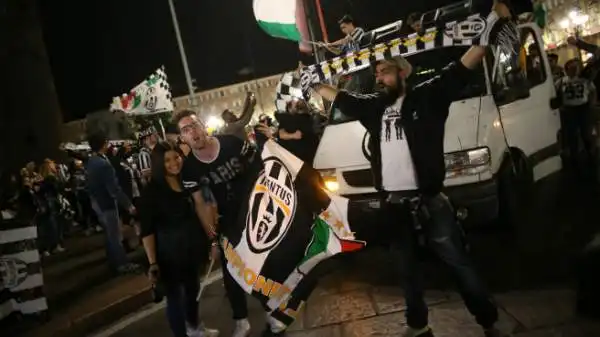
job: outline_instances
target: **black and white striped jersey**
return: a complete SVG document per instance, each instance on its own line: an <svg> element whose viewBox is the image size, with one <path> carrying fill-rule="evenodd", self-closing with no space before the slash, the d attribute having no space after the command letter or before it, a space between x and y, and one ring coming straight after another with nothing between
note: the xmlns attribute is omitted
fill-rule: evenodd
<svg viewBox="0 0 600 337"><path fill-rule="evenodd" d="M146 173L150 171L151 169L151 154L150 150L146 148L142 148L138 156L138 168L141 173Z"/></svg>

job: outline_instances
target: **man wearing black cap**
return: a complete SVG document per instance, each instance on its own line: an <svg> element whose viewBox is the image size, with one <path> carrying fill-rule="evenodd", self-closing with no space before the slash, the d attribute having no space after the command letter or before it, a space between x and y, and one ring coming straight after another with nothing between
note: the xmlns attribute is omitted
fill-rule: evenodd
<svg viewBox="0 0 600 337"><path fill-rule="evenodd" d="M386 219L394 219L378 239L395 238L403 253L404 261L398 264L407 267L404 288L407 307L406 314L408 326L405 337L432 337L433 333L428 324L428 309L425 301L420 266L420 246L424 246L450 268L457 281L461 295L468 309L482 327L486 337L498 337L502 335L495 327L499 314L486 288L476 272L464 248L462 233L447 197L442 193L443 183L446 175L444 157L444 130L451 103L460 97L461 92L470 79L472 70L478 67L486 53L486 47L474 46L462 56L459 62L451 63L434 78L411 87L406 87L405 78L411 73L407 61L400 57L394 59L381 61L375 64L375 77L381 91L373 94L363 95L338 90L326 84L311 85L315 76L308 67L301 72L301 81L306 95L310 86L325 99L330 101L345 114L359 120L370 134L368 146L371 154L371 164L376 188L385 195L385 202L382 206ZM483 45L500 46L514 51L514 44L518 39L514 24L506 24L511 11L503 4L495 4L485 31L481 33Z"/></svg>

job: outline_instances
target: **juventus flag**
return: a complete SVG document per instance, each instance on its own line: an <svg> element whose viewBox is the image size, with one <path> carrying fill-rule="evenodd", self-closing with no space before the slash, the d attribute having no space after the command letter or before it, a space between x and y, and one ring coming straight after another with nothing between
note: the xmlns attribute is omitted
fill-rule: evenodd
<svg viewBox="0 0 600 337"><path fill-rule="evenodd" d="M359 250L367 244L355 237L360 231L360 225L356 223L363 211L347 199L330 194L324 189L318 172L273 141L267 141L262 154L263 166L247 190L248 195L237 224L223 233L222 243L226 258L228 271L246 292L258 298L270 315L271 328L276 332L283 330L294 321L297 313L312 290L306 277L318 263L336 254Z"/></svg>
<svg viewBox="0 0 600 337"><path fill-rule="evenodd" d="M39 314L47 311L48 307L43 288L44 284L39 253L37 248L36 241L38 235L36 226L2 210L0 217L0 320L15 312L23 314Z"/></svg>

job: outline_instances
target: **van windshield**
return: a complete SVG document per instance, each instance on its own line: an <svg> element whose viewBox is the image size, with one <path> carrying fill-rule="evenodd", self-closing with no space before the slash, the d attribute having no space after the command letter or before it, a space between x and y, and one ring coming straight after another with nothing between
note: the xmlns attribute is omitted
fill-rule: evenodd
<svg viewBox="0 0 600 337"><path fill-rule="evenodd" d="M421 83L430 79L437 75L445 66L454 61L458 61L462 55L466 52L469 47L465 46L458 46L447 48L441 48L428 51L406 57L413 67L413 71L407 82L408 85L415 85ZM463 91L458 99L465 99L485 95L486 91L485 78L482 65L476 71L476 75L469 84ZM338 124L352 121L353 119L344 115L341 111L333 106L330 118L330 124Z"/></svg>

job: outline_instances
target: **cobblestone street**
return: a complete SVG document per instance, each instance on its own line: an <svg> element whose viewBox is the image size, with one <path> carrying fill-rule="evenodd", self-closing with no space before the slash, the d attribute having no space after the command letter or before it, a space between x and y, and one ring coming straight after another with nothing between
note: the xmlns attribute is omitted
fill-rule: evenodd
<svg viewBox="0 0 600 337"><path fill-rule="evenodd" d="M573 259L596 229L595 222L589 220L598 218L597 195L591 190L573 189L572 181L566 180L542 187L536 194L535 204L523 218L523 223L514 231L493 229L471 230L468 235L472 257L482 277L492 290L500 311L500 328L516 337L600 337L600 323L595 323L575 317L575 293L573 289ZM327 266L333 272L321 280L298 319L290 329L288 337L400 337L404 327L404 303L396 261L398 257L382 249L372 249ZM428 302L430 306L430 323L437 337L482 337L483 333L462 303L447 272L433 261L425 269ZM201 305L201 315L208 326L220 329L222 337L229 337L232 330L231 312L225 297L221 281L208 287ZM163 309L152 313L118 330L101 336L127 337L140 336L157 337L170 335ZM259 336L265 325L264 314L257 301L249 297L250 317L253 328L252 336ZM556 187L568 192L556 194ZM559 200L549 197L559 195Z"/></svg>
<svg viewBox="0 0 600 337"><path fill-rule="evenodd" d="M395 337L400 336L405 327L404 313L405 305L400 288L387 285L374 285L363 277L351 277L346 273L338 273L326 278L322 284L313 294L298 319L290 329L288 337ZM574 291L563 288L551 288L543 290L522 290L503 293L494 295L500 310L499 327L504 331L514 333L514 337L588 337L600 335L600 324L576 318L574 314ZM482 331L465 308L458 294L452 291L440 290L430 290L427 295L427 301L430 307L430 321L437 337L482 337ZM208 290L201 306L202 316L207 325L221 330L221 336L230 336L232 323L229 306L223 292L222 284L214 284ZM139 336L157 337L169 335L163 309L121 331L112 336L116 337ZM263 311L254 299L249 298L250 316L253 327L253 336L258 336L265 324Z"/></svg>

